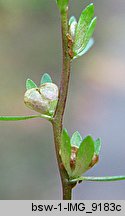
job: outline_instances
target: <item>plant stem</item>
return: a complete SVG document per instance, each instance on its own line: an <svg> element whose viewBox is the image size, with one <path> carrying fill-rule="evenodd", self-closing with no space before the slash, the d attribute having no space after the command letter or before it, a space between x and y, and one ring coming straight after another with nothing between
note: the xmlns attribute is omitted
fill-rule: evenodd
<svg viewBox="0 0 125 216"><path fill-rule="evenodd" d="M52 117L45 115L32 115L30 116L0 116L0 121L18 121L31 119L36 118L43 118L47 120L52 121Z"/></svg>
<svg viewBox="0 0 125 216"><path fill-rule="evenodd" d="M90 181L103 182L116 181L125 180L125 176L113 176L99 177L83 177L85 176L81 177L77 179L70 180L71 183L81 181Z"/></svg>
<svg viewBox="0 0 125 216"><path fill-rule="evenodd" d="M63 61L61 79L60 86L59 97L56 111L52 122L53 124L53 128L55 145L57 160L60 174L62 183L63 199L66 200L71 200L72 192L72 186L73 185L69 184L68 175L66 171L63 166L61 166L62 163L61 158L59 153L60 147L61 136L62 128L63 118L66 102L67 97L68 89L70 74L70 58L68 52L68 40L67 36L68 32L68 8L67 11L61 13L61 19L62 37L62 41L63 57Z"/></svg>
<svg viewBox="0 0 125 216"><path fill-rule="evenodd" d="M70 59L68 51L69 51L68 46L68 40L67 36L68 32L68 12L63 12L61 15L61 22L62 36L62 40L63 58L62 70L60 86L59 97L58 103L55 115L55 120L56 120L62 123L63 119L64 110L65 110L66 101L67 97L68 89L70 74Z"/></svg>

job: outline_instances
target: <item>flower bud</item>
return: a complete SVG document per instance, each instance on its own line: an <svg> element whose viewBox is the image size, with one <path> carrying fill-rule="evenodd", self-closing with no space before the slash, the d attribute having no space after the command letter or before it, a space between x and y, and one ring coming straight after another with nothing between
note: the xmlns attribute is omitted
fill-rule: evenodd
<svg viewBox="0 0 125 216"><path fill-rule="evenodd" d="M45 83L41 85L40 88L36 88L28 89L25 94L24 97L24 103L25 103L27 107L41 113L42 114L49 115L53 115L55 111L58 99L58 88L55 84L51 83Z"/></svg>

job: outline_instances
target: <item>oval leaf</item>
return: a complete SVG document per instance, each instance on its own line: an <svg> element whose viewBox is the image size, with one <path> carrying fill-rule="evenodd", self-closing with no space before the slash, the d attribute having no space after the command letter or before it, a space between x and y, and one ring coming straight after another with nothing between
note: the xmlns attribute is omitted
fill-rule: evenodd
<svg viewBox="0 0 125 216"><path fill-rule="evenodd" d="M26 82L26 89L28 90L33 88L37 88L37 86L31 79L27 79Z"/></svg>
<svg viewBox="0 0 125 216"><path fill-rule="evenodd" d="M60 152L62 161L65 168L69 176L71 175L70 159L71 155L71 151L70 138L66 129L63 129L61 136L61 141Z"/></svg>
<svg viewBox="0 0 125 216"><path fill-rule="evenodd" d="M49 74L46 73L42 76L40 84L48 83L52 83L52 80Z"/></svg>
<svg viewBox="0 0 125 216"><path fill-rule="evenodd" d="M77 131L75 132L74 132L72 136L70 141L71 145L71 146L75 146L79 148L80 145L82 141L82 138L79 132Z"/></svg>
<svg viewBox="0 0 125 216"><path fill-rule="evenodd" d="M88 168L90 163L91 163L93 155L94 155L94 142L91 136L87 136L82 142L78 150L78 152L76 158L76 162L75 169L72 174L72 178L75 178L81 176Z"/></svg>
<svg viewBox="0 0 125 216"><path fill-rule="evenodd" d="M88 52L94 44L94 40L95 39L91 38L88 43L86 47L79 53L78 53L76 57L75 55L73 59L75 59L79 57L80 57Z"/></svg>
<svg viewBox="0 0 125 216"><path fill-rule="evenodd" d="M80 50L82 46L83 48L84 40L84 39L90 24L92 19L94 15L94 6L95 5L92 4L88 5L82 13L79 19L76 30L76 34L74 43L73 48L74 53L77 54L81 51L78 50Z"/></svg>
<svg viewBox="0 0 125 216"><path fill-rule="evenodd" d="M95 150L95 154L98 155L99 155L101 148L101 139L99 137L94 143Z"/></svg>
<svg viewBox="0 0 125 216"><path fill-rule="evenodd" d="M79 50L78 49L78 54L84 49L85 49L89 41L92 36L95 29L96 24L97 20L96 16L95 19L94 17L90 24L88 29L84 38L83 44Z"/></svg>

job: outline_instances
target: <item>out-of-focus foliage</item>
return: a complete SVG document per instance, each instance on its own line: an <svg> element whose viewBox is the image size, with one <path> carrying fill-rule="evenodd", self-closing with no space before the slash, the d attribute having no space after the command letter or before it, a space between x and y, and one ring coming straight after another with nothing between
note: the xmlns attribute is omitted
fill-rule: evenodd
<svg viewBox="0 0 125 216"><path fill-rule="evenodd" d="M43 7L49 7L50 1L48 5L46 0L41 0L43 1L39 0L0 0L0 7L3 7L7 9L14 10L15 8L17 9L21 9L25 8L29 9L27 8L39 9Z"/></svg>

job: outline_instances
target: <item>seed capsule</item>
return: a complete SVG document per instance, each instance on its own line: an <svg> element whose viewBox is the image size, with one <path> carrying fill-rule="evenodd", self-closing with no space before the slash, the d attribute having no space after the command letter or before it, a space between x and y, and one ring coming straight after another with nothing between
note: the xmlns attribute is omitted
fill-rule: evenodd
<svg viewBox="0 0 125 216"><path fill-rule="evenodd" d="M43 97L46 97L44 98L50 101L53 101L58 99L58 87L53 83L45 83L43 84L42 84L40 88L40 92Z"/></svg>
<svg viewBox="0 0 125 216"><path fill-rule="evenodd" d="M77 151L78 153L78 148L76 146L72 146L71 149L71 155L70 162L70 166L73 170L75 167L76 161Z"/></svg>
<svg viewBox="0 0 125 216"><path fill-rule="evenodd" d="M51 83L45 83L40 86L40 88L36 88L28 89L25 94L24 97L24 102L28 108L32 109L43 114L49 115L53 115L55 111L58 99L58 88L55 84Z"/></svg>
<svg viewBox="0 0 125 216"><path fill-rule="evenodd" d="M92 168L99 160L99 156L95 154L94 155L91 162L89 166L89 168Z"/></svg>

